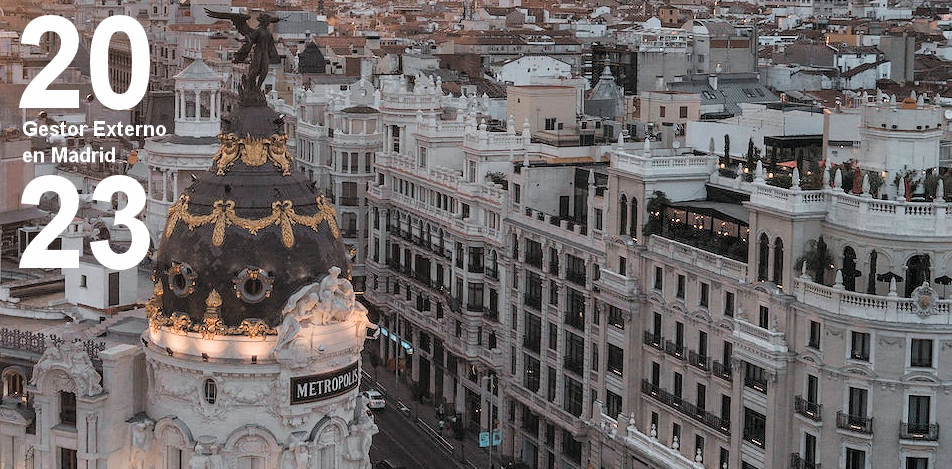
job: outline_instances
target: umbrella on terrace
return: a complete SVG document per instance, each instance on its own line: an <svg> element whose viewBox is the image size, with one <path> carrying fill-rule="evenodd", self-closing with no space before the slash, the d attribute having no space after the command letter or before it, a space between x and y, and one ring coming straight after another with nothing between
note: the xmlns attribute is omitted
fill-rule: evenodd
<svg viewBox="0 0 952 469"><path fill-rule="evenodd" d="M946 286L952 284L952 277L945 275L942 276L934 279L934 283L943 285L943 292L942 296L945 297L946 293Z"/></svg>
<svg viewBox="0 0 952 469"><path fill-rule="evenodd" d="M877 275L876 277L878 281L886 282L890 282L894 280L897 282L902 282L904 278L892 272L887 272L882 274Z"/></svg>

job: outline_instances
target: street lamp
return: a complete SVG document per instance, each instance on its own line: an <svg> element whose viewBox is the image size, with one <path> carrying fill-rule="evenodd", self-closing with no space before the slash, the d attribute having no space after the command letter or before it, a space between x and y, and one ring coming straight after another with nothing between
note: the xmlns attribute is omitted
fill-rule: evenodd
<svg viewBox="0 0 952 469"><path fill-rule="evenodd" d="M493 408L493 392L495 384L495 374L490 374L482 378L483 381L489 380L489 395L488 402L489 406L488 415L489 439L489 453L490 469L494 468L492 456L494 440L494 431Z"/></svg>

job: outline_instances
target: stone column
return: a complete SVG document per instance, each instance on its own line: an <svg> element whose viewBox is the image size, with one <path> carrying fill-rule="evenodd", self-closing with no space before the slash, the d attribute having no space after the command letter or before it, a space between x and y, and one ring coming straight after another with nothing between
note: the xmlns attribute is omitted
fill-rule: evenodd
<svg viewBox="0 0 952 469"><path fill-rule="evenodd" d="M201 116L200 106L201 102L201 97L200 99L201 93L198 89L195 92L195 115L194 119L196 122L200 120Z"/></svg>

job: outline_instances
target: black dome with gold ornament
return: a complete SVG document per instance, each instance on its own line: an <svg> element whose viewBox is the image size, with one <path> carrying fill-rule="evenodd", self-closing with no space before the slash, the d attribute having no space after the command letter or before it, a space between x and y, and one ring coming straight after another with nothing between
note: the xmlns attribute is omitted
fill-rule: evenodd
<svg viewBox="0 0 952 469"><path fill-rule="evenodd" d="M154 264L155 295L148 307L152 327L169 326L179 330L218 334L271 334L282 321L282 311L289 297L302 287L317 282L334 266L340 267L345 277L349 271L349 258L341 240L333 207L309 181L293 168L293 160L286 148L287 136L280 128L280 117L265 105L239 106L233 114L231 130L218 136L221 144L210 169L190 185L169 210L167 223Z"/></svg>

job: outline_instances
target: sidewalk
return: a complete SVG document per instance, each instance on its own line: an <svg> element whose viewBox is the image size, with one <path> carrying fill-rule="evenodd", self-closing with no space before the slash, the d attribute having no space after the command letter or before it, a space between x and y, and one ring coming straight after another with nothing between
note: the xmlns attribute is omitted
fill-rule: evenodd
<svg viewBox="0 0 952 469"><path fill-rule="evenodd" d="M387 401L388 411L399 411L401 404L409 410L403 412L412 422L417 423L418 420L430 428L436 434L440 433L437 409L431 404L424 404L413 400L411 388L401 374L399 382L395 380L394 370L389 370L383 365L376 367L376 387L384 394ZM478 435L466 430L464 440L455 439L447 419L442 435L446 442L453 446L453 457L464 467L475 469L490 469L488 448L480 448L478 444ZM375 371L370 362L365 351L363 358L364 370L371 377L370 381L373 385ZM495 468L499 468L502 455L498 453L499 446L493 448L493 459L495 463ZM419 468L423 469L443 469L441 468ZM434 436L434 443L438 442Z"/></svg>

